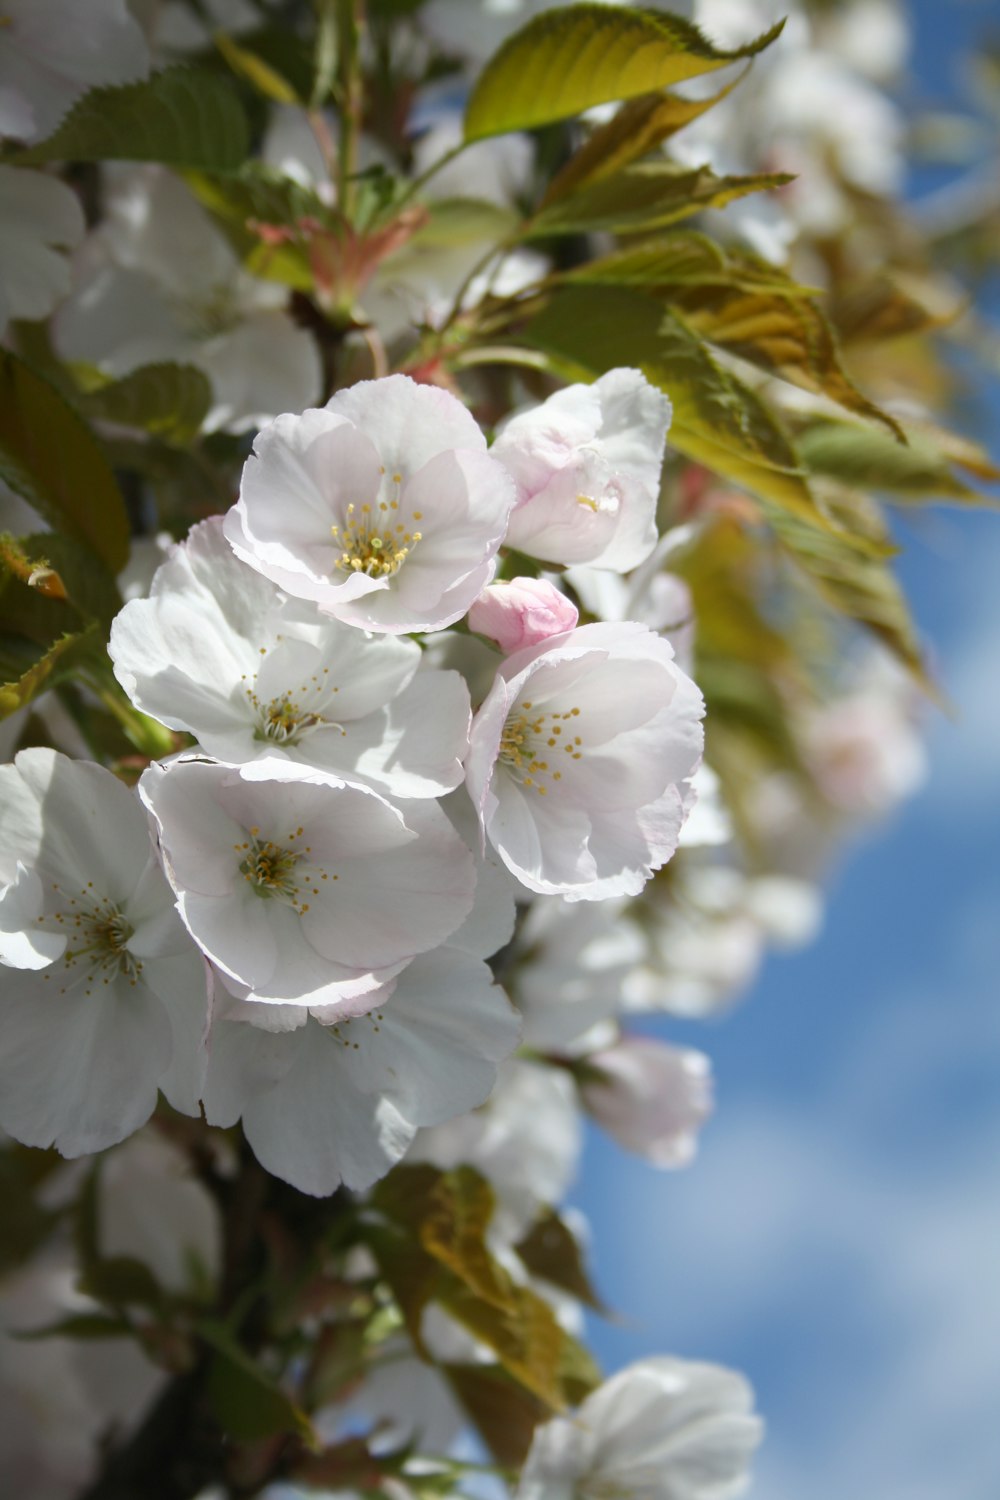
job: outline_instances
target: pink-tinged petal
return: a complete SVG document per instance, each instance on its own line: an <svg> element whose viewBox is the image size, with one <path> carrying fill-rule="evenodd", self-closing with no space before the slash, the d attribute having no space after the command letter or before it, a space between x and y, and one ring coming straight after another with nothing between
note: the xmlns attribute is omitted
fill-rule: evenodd
<svg viewBox="0 0 1000 1500"><path fill-rule="evenodd" d="M625 1036L611 1047L588 1055L580 1094L589 1113L619 1144L663 1169L687 1165L695 1154L697 1133L712 1110L711 1068L708 1058L698 1051L676 1048L647 1037Z"/></svg>
<svg viewBox="0 0 1000 1500"><path fill-rule="evenodd" d="M515 654L505 662L472 725L466 782L484 831L506 864L530 890L590 901L618 894L636 894L651 874L673 855L685 813L693 800L688 783L702 758L701 695L675 664L671 647L641 625L627 624L585 626Z"/></svg>
<svg viewBox="0 0 1000 1500"><path fill-rule="evenodd" d="M254 454L245 467L239 501L224 522L225 535L240 557L290 594L317 602L325 613L366 630L393 634L442 629L462 616L490 576L515 498L513 480L485 451L485 441L470 414L449 393L419 385L402 375L363 383L335 396L326 410L281 417L258 436Z"/></svg>
<svg viewBox="0 0 1000 1500"><path fill-rule="evenodd" d="M516 578L488 586L470 608L468 620L470 629L496 642L504 653L509 655L524 648L537 645L574 628L578 622L578 611L570 599L545 579Z"/></svg>
<svg viewBox="0 0 1000 1500"><path fill-rule="evenodd" d="M620 369L609 371L591 386L571 386L554 394L540 406L511 418L490 451L506 465L518 483L518 506L511 518L508 543L533 556L565 565L584 564L626 572L637 566L654 549L657 533L655 514L664 444L671 417L670 401L636 370Z"/></svg>

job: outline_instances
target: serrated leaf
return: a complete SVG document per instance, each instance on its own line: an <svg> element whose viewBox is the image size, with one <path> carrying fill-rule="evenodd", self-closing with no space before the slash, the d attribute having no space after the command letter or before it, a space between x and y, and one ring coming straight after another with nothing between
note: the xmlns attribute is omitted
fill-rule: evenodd
<svg viewBox="0 0 1000 1500"><path fill-rule="evenodd" d="M716 48L695 25L678 16L646 10L597 4L580 4L538 15L506 41L484 69L471 94L465 116L465 139L470 141L511 131L528 129L579 114L593 106L649 93L755 55L779 35L783 22L741 48L730 50Z"/></svg>
<svg viewBox="0 0 1000 1500"><path fill-rule="evenodd" d="M0 635L0 719L6 718L33 700L43 691L73 674L79 664L101 647L101 637L94 626L86 631L61 637L42 649L22 638Z"/></svg>
<svg viewBox="0 0 1000 1500"><path fill-rule="evenodd" d="M115 574L125 565L129 550L129 525L125 504L110 467L94 435L56 388L7 350L0 350L0 476L57 530L64 531L87 545Z"/></svg>
<svg viewBox="0 0 1000 1500"><path fill-rule="evenodd" d="M779 288L768 290L737 289L724 286L701 286L697 288L682 288L671 294L671 302L682 315L686 324L711 344L807 390L825 396L849 410L888 429L898 445L906 442L899 424L860 392L843 369L831 327L819 306L801 295L785 296Z"/></svg>
<svg viewBox="0 0 1000 1500"><path fill-rule="evenodd" d="M773 291L787 298L810 297L816 289L799 285L777 268L726 252L708 236L693 230L675 230L618 249L561 273L560 280L570 284L601 284L630 286L656 294L672 295L677 287L721 287L758 293Z"/></svg>
<svg viewBox="0 0 1000 1500"><path fill-rule="evenodd" d="M741 80L739 79L708 99L690 99L658 92L642 95L623 104L610 121L594 129L580 148L551 180L542 201L544 207L590 183L616 172L642 157L725 98Z"/></svg>
<svg viewBox="0 0 1000 1500"><path fill-rule="evenodd" d="M603 1311L603 1305L591 1285L579 1244L565 1223L552 1208L538 1216L529 1233L515 1246L516 1252L530 1273L560 1288L597 1311Z"/></svg>
<svg viewBox="0 0 1000 1500"><path fill-rule="evenodd" d="M569 378L586 378L621 365L637 366L672 398L674 414L669 437L670 445L748 490L771 512L771 507L797 515L806 524L824 530L834 529L815 501L791 441L767 406L754 392L716 364L702 342L651 298L621 287L567 287L559 290L525 330L529 341L562 358Z"/></svg>
<svg viewBox="0 0 1000 1500"><path fill-rule="evenodd" d="M812 422L801 430L798 436L799 447L811 469L849 485L864 487L887 493L895 500L912 502L950 500L968 503L984 503L978 493L955 474L948 459L927 437L911 431L907 445L896 444L881 431L835 420L820 419Z"/></svg>
<svg viewBox="0 0 1000 1500"><path fill-rule="evenodd" d="M239 1441L250 1442L281 1433L296 1433L313 1446L317 1445L315 1435L308 1418L285 1391L250 1357L222 1325L206 1321L198 1324L196 1330L200 1338L216 1352L207 1376L206 1393L213 1414L227 1435Z"/></svg>
<svg viewBox="0 0 1000 1500"><path fill-rule="evenodd" d="M250 143L248 122L236 90L228 79L217 73L180 66L155 73L146 81L91 90L73 107L51 137L12 158L19 165L37 165L58 161L153 161L176 167L198 168L218 172L236 172L248 155Z"/></svg>
<svg viewBox="0 0 1000 1500"><path fill-rule="evenodd" d="M578 191L555 202L535 216L526 230L527 239L587 232L633 234L654 232L709 208L721 208L730 202L753 193L778 188L790 180L786 173L718 177L708 165L688 170L666 162L640 163L584 186Z"/></svg>
<svg viewBox="0 0 1000 1500"><path fill-rule="evenodd" d="M211 384L204 372L192 365L163 362L141 367L120 379L99 385L79 397L78 405L91 418L143 430L168 442L184 444L199 432L212 400Z"/></svg>

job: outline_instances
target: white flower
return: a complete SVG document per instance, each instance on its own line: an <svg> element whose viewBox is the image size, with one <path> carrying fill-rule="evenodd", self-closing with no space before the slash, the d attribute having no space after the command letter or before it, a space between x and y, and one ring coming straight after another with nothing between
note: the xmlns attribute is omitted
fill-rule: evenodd
<svg viewBox="0 0 1000 1500"><path fill-rule="evenodd" d="M509 581L489 585L470 608L468 621L470 629L495 641L507 655L542 642L574 628L578 621L578 611L566 595L545 579L516 578Z"/></svg>
<svg viewBox="0 0 1000 1500"><path fill-rule="evenodd" d="M213 402L204 424L205 431L241 432L270 420L279 412L301 409L316 400L323 381L318 352L311 336L294 325L286 313L287 288L253 278L243 271L229 244L179 178L158 166L106 170L105 218L78 253L76 289L60 309L52 329L57 350L64 360L90 362L115 377L159 360L190 363L200 368L212 382Z"/></svg>
<svg viewBox="0 0 1000 1500"><path fill-rule="evenodd" d="M671 857L692 798L689 783L701 759L703 702L697 687L675 664L671 647L641 625L627 623L589 625L507 659L472 724L466 781L484 831L512 872L531 890L590 900L618 894L637 894L651 874Z"/></svg>
<svg viewBox="0 0 1000 1500"><path fill-rule="evenodd" d="M186 1155L150 1126L103 1158L97 1181L97 1243L101 1257L128 1257L147 1265L162 1286L181 1295L204 1293L218 1278L222 1256L222 1228L218 1204L193 1173Z"/></svg>
<svg viewBox="0 0 1000 1500"><path fill-rule="evenodd" d="M4 0L0 23L0 134L32 142L49 135L78 97L93 86L123 84L145 77L149 69L149 53L140 27L130 14L124 0L52 0Z"/></svg>
<svg viewBox="0 0 1000 1500"><path fill-rule="evenodd" d="M200 523L158 569L149 598L129 602L113 622L109 649L119 681L136 705L172 728L192 732L213 759L248 765L245 775L279 771L282 761L302 763L406 797L437 796L461 784L470 713L468 690L458 673L421 669L421 653L416 643L387 636L373 637L321 615L313 604L285 597L272 583L238 559L223 536L221 518Z"/></svg>
<svg viewBox="0 0 1000 1500"><path fill-rule="evenodd" d="M656 507L664 445L671 418L671 402L636 370L622 368L610 371L590 385L572 385L555 393L539 406L509 419L490 451L503 462L517 481L518 503L509 525L507 543L527 554L560 564L589 564L621 572L631 570L650 554L657 540Z"/></svg>
<svg viewBox="0 0 1000 1500"><path fill-rule="evenodd" d="M473 859L444 814L433 802L408 802L405 814L372 791L287 762L281 773L249 781L236 768L191 758L149 767L139 788L159 827L167 874L176 892L178 909L192 936L222 974L233 993L252 1000L315 1007L336 1006L338 1015L368 1009L385 985L411 959L443 942L461 923L473 904Z"/></svg>
<svg viewBox="0 0 1000 1500"><path fill-rule="evenodd" d="M58 179L41 173L0 166L0 337L11 318L37 320L46 317L70 289L70 266L61 251L76 246L85 234L85 222L80 204L74 192Z"/></svg>
<svg viewBox="0 0 1000 1500"><path fill-rule="evenodd" d="M324 409L280 418L259 434L244 470L239 502L225 518L225 534L239 556L290 594L317 602L326 613L367 630L394 633L441 629L463 615L491 577L514 499L514 485L502 467L486 454L485 440L474 419L455 397L396 374L339 392Z"/></svg>
<svg viewBox="0 0 1000 1500"><path fill-rule="evenodd" d="M529 956L512 966L511 994L524 1018L524 1043L536 1050L575 1054L585 1047L597 1027L602 1035L614 1035L610 1023L621 1007L621 989L628 975L645 956L647 946L639 929L628 917L623 900L581 903L555 896L534 898L518 932L518 952Z"/></svg>
<svg viewBox="0 0 1000 1500"><path fill-rule="evenodd" d="M761 1420L752 1413L753 1392L743 1376L722 1367L661 1356L638 1362L617 1373L584 1401L573 1418L555 1418L536 1429L517 1493L517 1500L677 1500L729 1500L747 1488L749 1462L762 1434Z"/></svg>
<svg viewBox="0 0 1000 1500"><path fill-rule="evenodd" d="M159 1085L176 1108L197 1114L202 1037L208 1023L205 969L177 919L169 889L155 860L147 819L135 795L105 769L40 748L23 751L12 765L0 766L0 878L9 882L0 895L0 961L6 965L0 1002L0 1125L17 1139L34 1146L54 1145L69 1157L100 1150L132 1133L149 1117Z"/></svg>
<svg viewBox="0 0 1000 1500"><path fill-rule="evenodd" d="M587 1055L580 1094L589 1113L621 1145L661 1168L687 1165L695 1154L697 1132L712 1108L711 1067L708 1058L696 1050L675 1048L650 1037L622 1036L613 1046Z"/></svg>
<svg viewBox="0 0 1000 1500"><path fill-rule="evenodd" d="M264 1167L301 1190L318 1196L332 1193L342 1182L355 1190L368 1187L402 1157L420 1125L433 1125L474 1108L487 1098L495 1080L497 1062L513 1050L519 1035L518 1017L482 960L445 947L413 960L401 974L389 998L367 1014L326 1025L302 1012L287 1018L294 1029L268 1032L254 1023L260 1007L237 1006L221 1012L213 1027L205 1109L209 1123L229 1126L241 1116L246 1137Z"/></svg>

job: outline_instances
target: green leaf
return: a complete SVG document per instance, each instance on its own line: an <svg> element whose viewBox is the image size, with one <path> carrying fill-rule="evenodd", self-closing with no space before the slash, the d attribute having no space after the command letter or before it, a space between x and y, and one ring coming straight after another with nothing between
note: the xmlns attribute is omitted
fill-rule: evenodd
<svg viewBox="0 0 1000 1500"><path fill-rule="evenodd" d="M563 287L527 327L526 338L561 359L563 371L572 379L593 377L617 366L637 366L672 398L674 414L668 441L674 448L752 492L769 513L787 511L819 530L835 529L817 505L790 439L760 397L715 363L699 338L651 298L627 288L611 287Z"/></svg>
<svg viewBox="0 0 1000 1500"><path fill-rule="evenodd" d="M789 297L780 286L761 290L723 286L702 286L675 291L670 298L689 328L715 346L807 390L825 396L849 410L888 429L896 446L905 445L905 435L897 422L861 393L843 369L832 330L820 307L794 289Z"/></svg>
<svg viewBox="0 0 1000 1500"><path fill-rule="evenodd" d="M486 66L472 92L465 116L465 137L470 141L511 131L528 129L579 114L592 106L641 95L714 70L759 52L780 34L783 22L750 43L730 51L715 47L691 22L667 13L598 4L578 4L537 16L507 41Z"/></svg>
<svg viewBox="0 0 1000 1500"><path fill-rule="evenodd" d="M163 1305L165 1294L154 1274L145 1263L132 1257L117 1256L94 1259L81 1273L77 1288L84 1294L114 1307L133 1304L150 1308L159 1308Z"/></svg>
<svg viewBox="0 0 1000 1500"><path fill-rule="evenodd" d="M164 362L144 366L117 380L102 384L78 397L78 404L87 415L96 420L105 420L121 426L141 429L168 442L186 444L199 432L212 400L211 382L201 370L192 365Z"/></svg>
<svg viewBox="0 0 1000 1500"><path fill-rule="evenodd" d="M97 1314L79 1314L68 1316L46 1326L13 1334L20 1341L34 1342L56 1337L65 1337L85 1341L116 1339L132 1336L131 1326L124 1319Z"/></svg>
<svg viewBox="0 0 1000 1500"><path fill-rule="evenodd" d="M0 634L0 719L6 718L30 702L42 692L68 677L102 645L102 637L94 626L82 633L63 636L42 649L22 638Z"/></svg>
<svg viewBox="0 0 1000 1500"><path fill-rule="evenodd" d="M515 1247L516 1252L530 1273L564 1290L596 1311L605 1311L592 1286L583 1259L579 1244L565 1223L552 1208L540 1215L528 1233Z"/></svg>
<svg viewBox="0 0 1000 1500"><path fill-rule="evenodd" d="M219 172L238 171L250 149L249 126L235 87L224 75L179 65L153 74L148 80L123 86L92 89L73 107L51 137L12 158L19 165L36 165L59 161L141 160Z"/></svg>
<svg viewBox="0 0 1000 1500"><path fill-rule="evenodd" d="M666 161L637 164L592 183L544 208L529 224L526 238L587 232L650 233L709 208L723 208L727 203L753 193L780 187L790 180L786 173L719 177L707 166L686 170Z"/></svg>
<svg viewBox="0 0 1000 1500"><path fill-rule="evenodd" d="M234 72L248 81L261 95L275 103L293 105L301 103L296 91L286 78L256 53L238 44L224 32L218 30L213 38L220 52Z"/></svg>
<svg viewBox="0 0 1000 1500"><path fill-rule="evenodd" d="M593 130L582 146L551 180L541 204L544 207L590 183L613 174L642 157L725 98L741 80L737 80L708 99L690 99L658 92L643 95L625 102L611 120Z"/></svg>
<svg viewBox="0 0 1000 1500"><path fill-rule="evenodd" d="M87 545L115 574L125 565L129 550L129 525L125 504L110 467L93 433L55 388L7 350L0 350L0 476L53 526Z"/></svg>
<svg viewBox="0 0 1000 1500"><path fill-rule="evenodd" d="M906 446L896 443L879 430L830 419L812 421L799 432L797 442L811 470L847 484L885 492L899 502L950 500L972 503L983 503L977 492L956 475L948 459L935 445L932 439L915 431L909 432Z"/></svg>
<svg viewBox="0 0 1000 1500"><path fill-rule="evenodd" d="M410 241L413 248L439 247L446 248L471 244L498 242L508 237L518 224L518 216L511 210L485 200L469 198L449 198L426 204L428 220L415 232Z"/></svg>
<svg viewBox="0 0 1000 1500"><path fill-rule="evenodd" d="M728 253L707 235L691 230L675 230L616 250L561 273L560 280L570 284L601 284L631 286L649 293L676 295L675 289L715 287L759 293L769 291L777 292L787 298L809 297L815 290L798 284L777 268Z"/></svg>
<svg viewBox="0 0 1000 1500"><path fill-rule="evenodd" d="M316 1446L316 1437L308 1418L285 1391L248 1355L222 1324L204 1321L195 1326L197 1333L215 1352L208 1374L207 1395L213 1414L229 1437L248 1442L281 1433L296 1433L312 1446Z"/></svg>

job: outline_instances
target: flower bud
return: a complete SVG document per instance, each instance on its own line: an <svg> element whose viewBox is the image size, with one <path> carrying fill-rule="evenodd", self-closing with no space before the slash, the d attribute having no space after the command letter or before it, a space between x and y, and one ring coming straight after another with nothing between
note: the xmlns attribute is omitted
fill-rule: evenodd
<svg viewBox="0 0 1000 1500"><path fill-rule="evenodd" d="M578 620L578 611L567 596L545 579L516 578L508 582L501 582L487 586L470 608L468 619L471 629L495 641L506 655L538 644L574 628Z"/></svg>

